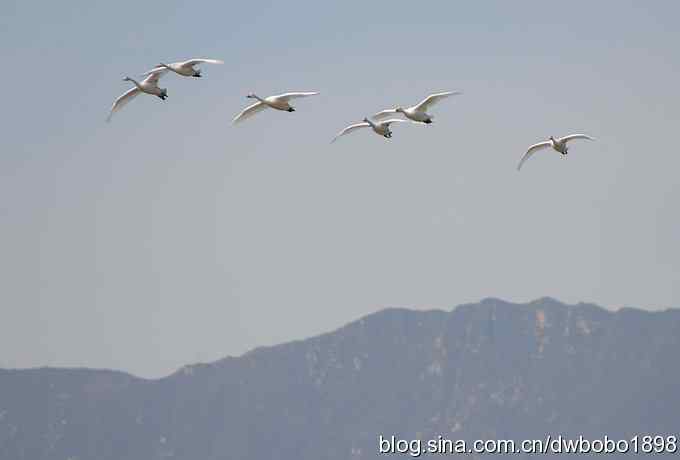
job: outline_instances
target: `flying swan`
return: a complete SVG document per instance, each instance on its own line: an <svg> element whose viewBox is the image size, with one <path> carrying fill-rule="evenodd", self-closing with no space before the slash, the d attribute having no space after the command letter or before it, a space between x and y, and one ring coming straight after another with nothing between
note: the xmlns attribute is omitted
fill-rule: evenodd
<svg viewBox="0 0 680 460"><path fill-rule="evenodd" d="M318 95L320 92L289 92L278 95L270 96L265 98L261 98L254 94L250 94L245 97L252 99L257 99L257 102L247 107L233 119L233 124L236 124L267 108L290 112L294 112L296 109L289 104L290 100L303 97Z"/></svg>
<svg viewBox="0 0 680 460"><path fill-rule="evenodd" d="M572 134L560 138L556 138L551 135L548 140L531 145L521 159L517 167L518 172L526 160L539 150L547 147L551 147L556 151L564 155L568 155L568 149L567 142L576 139L596 140L593 138L584 134Z"/></svg>
<svg viewBox="0 0 680 460"><path fill-rule="evenodd" d="M163 70L162 71L152 72L143 80L139 82L129 77L125 77L123 81L131 81L135 86L120 96L114 101L106 121L110 121L114 113L119 110L131 100L141 93L144 93L157 96L164 101L167 97L167 89L158 87L159 78L167 71Z"/></svg>
<svg viewBox="0 0 680 460"><path fill-rule="evenodd" d="M201 77L201 69L196 69L194 66L205 63L212 64L223 64L223 60L209 59L203 59L199 58L180 62L176 62L168 64L161 63L156 67L142 75L148 75L155 72L163 70L170 70L182 76L191 77Z"/></svg>
<svg viewBox="0 0 680 460"><path fill-rule="evenodd" d="M401 107L397 107L392 109L387 109L377 113L372 117L377 120L386 118L399 112L412 121L429 124L433 122L433 116L427 113L427 110L441 100L450 96L462 94L460 91L450 91L448 92L444 92L432 94L428 96L422 101L416 105L405 109Z"/></svg>
<svg viewBox="0 0 680 460"><path fill-rule="evenodd" d="M348 126L338 133L333 139L331 143L335 142L340 137L350 133L358 129L370 127L377 134L389 139L392 137L392 132L390 129L390 124L394 123L409 122L408 120L400 119L390 119L376 122L368 118L364 118L363 122L356 123Z"/></svg>

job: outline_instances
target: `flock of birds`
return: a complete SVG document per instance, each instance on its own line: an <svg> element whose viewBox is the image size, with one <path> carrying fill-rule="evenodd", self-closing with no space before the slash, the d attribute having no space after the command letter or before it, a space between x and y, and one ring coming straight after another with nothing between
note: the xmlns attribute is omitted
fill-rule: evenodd
<svg viewBox="0 0 680 460"><path fill-rule="evenodd" d="M335 142L339 137L353 132L362 128L371 128L373 132L388 139L392 137L390 126L395 123L405 123L432 124L434 116L427 112L438 102L450 96L462 94L458 91L448 91L429 95L419 103L407 108L399 107L383 110L358 122L345 127L335 136L331 142ZM134 87L125 92L115 100L109 114L107 121L127 103L141 93L152 95L164 100L168 97L167 89L158 87L159 78L169 72L173 72L183 77L201 77L201 70L195 66L202 64L223 64L223 61L214 59L190 59L190 60L166 64L162 63L141 75L145 78L141 82L126 76L123 80L134 83ZM320 92L289 92L262 98L254 94L247 94L247 98L256 100L256 102L242 110L233 120L234 125L250 117L267 108L294 113L295 109L289 102L294 99L317 95ZM571 134L560 138L551 136L547 140L531 145L521 158L517 167L517 171L537 151L549 147L563 155L568 155L568 142L579 139L595 140L586 134ZM405 118L395 118L400 114Z"/></svg>

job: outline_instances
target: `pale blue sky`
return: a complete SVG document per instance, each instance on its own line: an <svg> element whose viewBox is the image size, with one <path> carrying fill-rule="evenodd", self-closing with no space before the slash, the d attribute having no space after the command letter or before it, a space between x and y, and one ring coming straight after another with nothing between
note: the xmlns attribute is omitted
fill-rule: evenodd
<svg viewBox="0 0 680 460"><path fill-rule="evenodd" d="M76 2L64 3L4 1L0 17L3 101L0 107L3 147L0 157L0 316L0 367L53 366L113 367L144 376L161 376L184 364L239 354L251 348L319 334L383 307L445 308L491 296L521 302L547 295L569 302L592 301L613 308L629 305L651 308L680 307L680 156L673 140L680 118L678 2L335 2ZM396 126L391 141L360 131L329 145L330 139L345 125L392 104L413 105L429 92L452 89L466 93L436 106L433 126ZM107 124L105 120L111 102L128 87L121 77L139 74L159 62L193 57L222 58L224 66L205 66L203 80L165 76L168 101L139 96ZM248 91L264 95L290 90L319 90L322 95L299 101L296 113L263 113L234 128L229 121L245 104ZM574 144L567 160L552 152L539 153L517 174L515 164L528 145L544 137L583 131L596 137L598 142Z"/></svg>

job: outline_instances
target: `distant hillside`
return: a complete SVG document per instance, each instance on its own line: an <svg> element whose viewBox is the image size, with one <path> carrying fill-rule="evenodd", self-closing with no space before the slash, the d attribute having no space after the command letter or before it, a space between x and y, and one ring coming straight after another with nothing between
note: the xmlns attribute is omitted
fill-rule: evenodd
<svg viewBox="0 0 680 460"><path fill-rule="evenodd" d="M390 309L365 317L334 332L301 341L251 351L240 357L186 367L161 380L142 380L120 372L79 369L0 370L0 460L148 460L165 459L340 460L377 458L378 434L415 438L540 438L546 435L627 437L637 433L680 434L680 310L652 313L628 308L613 313L593 305L567 306L547 297L522 306L493 299L458 307L451 312Z"/></svg>

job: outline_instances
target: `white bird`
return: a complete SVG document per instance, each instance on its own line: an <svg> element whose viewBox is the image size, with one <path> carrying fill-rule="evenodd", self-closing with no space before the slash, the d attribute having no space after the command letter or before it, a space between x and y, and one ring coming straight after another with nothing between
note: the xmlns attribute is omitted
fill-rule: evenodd
<svg viewBox="0 0 680 460"><path fill-rule="evenodd" d="M156 67L142 75L147 75L162 70L170 70L182 76L191 77L201 77L201 69L194 68L195 66L203 63L216 64L223 64L223 60L207 59L192 59L185 61L167 64L161 63Z"/></svg>
<svg viewBox="0 0 680 460"><path fill-rule="evenodd" d="M460 91L450 91L448 92L437 93L427 96L426 98L416 105L405 109L401 107L397 107L392 109L387 109L377 113L372 117L377 120L386 118L396 113L400 113L412 121L429 124L433 122L433 116L427 113L427 110L441 100L450 96L462 94Z"/></svg>
<svg viewBox="0 0 680 460"><path fill-rule="evenodd" d="M520 170L524 162L537 151L544 148L551 147L556 151L564 155L568 155L568 149L567 142L576 139L596 140L593 138L584 134L572 134L560 138L556 138L551 135L548 140L531 145L521 159L517 167L518 172Z"/></svg>
<svg viewBox="0 0 680 460"><path fill-rule="evenodd" d="M377 134L389 139L392 137L392 132L390 129L390 124L395 123L409 122L408 120L400 119L390 119L376 122L368 118L364 118L363 122L356 123L348 126L338 133L333 139L331 143L335 142L338 138L346 134L348 134L358 129L370 127Z"/></svg>
<svg viewBox="0 0 680 460"><path fill-rule="evenodd" d="M250 94L245 97L258 100L257 102L247 107L232 120L234 124L238 123L267 108L270 108L283 111L294 112L296 109L289 104L290 100L303 97L318 95L318 92L289 92L278 95L270 96L265 98L261 98L254 94Z"/></svg>
<svg viewBox="0 0 680 460"><path fill-rule="evenodd" d="M167 89L163 88L159 88L158 83L159 79L165 72L165 70L149 74L145 79L139 82L129 77L125 77L123 81L131 81L135 86L117 98L112 105L107 121L110 121L113 114L119 110L131 100L141 93L144 93L157 96L164 101L167 97Z"/></svg>

